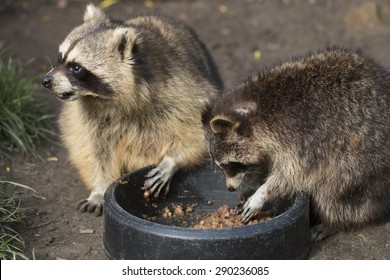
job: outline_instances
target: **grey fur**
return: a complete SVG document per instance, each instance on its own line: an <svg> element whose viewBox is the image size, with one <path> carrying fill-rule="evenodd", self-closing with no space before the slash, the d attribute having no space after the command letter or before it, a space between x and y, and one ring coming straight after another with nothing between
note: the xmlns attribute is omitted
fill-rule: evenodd
<svg viewBox="0 0 390 280"><path fill-rule="evenodd" d="M224 172L227 180L227 187L231 190L237 189L242 181L242 173L256 173L256 169L265 163L270 169L264 183L260 178L258 191L248 199L243 208L243 217L247 220L262 207L265 201L273 201L280 197L288 196L296 192L305 192L310 195L314 217L318 218L320 224L312 228L312 240L319 240L336 231L353 229L361 226L386 220L390 217L390 130L389 126L390 106L390 73L380 65L360 52L339 48L332 48L301 58L296 58L261 72L252 73L233 88L224 92L223 97L212 103L203 115L203 121L206 137L211 155Z"/></svg>

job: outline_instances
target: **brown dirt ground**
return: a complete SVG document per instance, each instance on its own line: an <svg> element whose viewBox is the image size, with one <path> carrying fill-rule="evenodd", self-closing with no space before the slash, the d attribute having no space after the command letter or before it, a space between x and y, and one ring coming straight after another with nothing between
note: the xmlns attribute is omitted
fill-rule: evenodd
<svg viewBox="0 0 390 280"><path fill-rule="evenodd" d="M327 0L296 0L178 1L122 1L106 10L114 18L124 19L138 13L160 13L181 19L195 29L214 57L226 86L231 86L248 71L278 62L291 56L304 54L331 45L342 45L362 49L386 66L390 68L390 57L388 53L390 34L390 3L386 1L354 0L347 1ZM68 162L66 152L60 145L47 144L42 149L43 158L54 157L59 161L30 159L15 155L11 161L0 161L0 178L5 178L29 185L36 189L45 199L39 198L26 191L18 192L24 207L29 207L18 229L26 243L26 254L37 259L105 259L102 243L102 218L75 211L77 201L88 196L75 170ZM34 59L26 68L27 74L39 83L39 77L49 69L49 58L54 62L59 44L70 30L81 22L85 1L69 0L65 8L59 8L56 0L39 0L35 1L20 1L18 5L8 8L0 0L0 39L12 52L15 58L24 62ZM390 259L390 223L353 232L336 234L324 241L313 245L308 259ZM46 100L56 111L61 104L48 91ZM11 171L7 172L5 167L10 167Z"/></svg>

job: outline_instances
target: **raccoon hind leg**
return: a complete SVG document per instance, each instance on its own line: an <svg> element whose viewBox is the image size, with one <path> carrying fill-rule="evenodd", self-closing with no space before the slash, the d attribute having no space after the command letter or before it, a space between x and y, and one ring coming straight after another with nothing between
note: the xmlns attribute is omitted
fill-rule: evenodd
<svg viewBox="0 0 390 280"><path fill-rule="evenodd" d="M336 230L332 230L324 224L322 223L314 226L310 229L310 233L311 241L316 242L321 241L325 239L336 232L334 231Z"/></svg>

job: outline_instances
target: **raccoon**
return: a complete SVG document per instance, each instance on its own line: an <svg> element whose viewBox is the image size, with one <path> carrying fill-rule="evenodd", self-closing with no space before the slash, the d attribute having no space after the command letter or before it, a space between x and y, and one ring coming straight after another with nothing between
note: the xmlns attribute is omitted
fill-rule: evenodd
<svg viewBox="0 0 390 280"><path fill-rule="evenodd" d="M297 57L268 69L252 73L231 89L224 91L221 98L214 101L208 106L202 117L208 148L216 164L224 173L228 190L235 191L240 187L246 174L256 175L258 169L266 166L268 171L265 180L257 179L257 191L247 199L241 210L243 220L247 221L268 202L300 192L307 193L310 198L313 217L319 221L312 224L311 235L313 241L322 240L334 232L354 229L368 224L386 221L390 216L390 127L390 73L383 67L359 51L338 47L332 47L301 58Z"/></svg>
<svg viewBox="0 0 390 280"><path fill-rule="evenodd" d="M157 165L147 176L143 189L148 190L157 198L161 191L168 192L171 179L177 170L194 166L201 162L207 151L201 121L201 113L210 97L219 94L222 89L222 83L215 64L207 49L192 29L170 18L155 15L134 17L126 21L111 20L101 9L89 4L85 10L83 23L71 31L59 47L58 64L42 78L42 85L52 90L60 100L65 101L59 119L60 130L64 144L68 151L70 160L78 170L83 181L91 192L88 198L80 201L78 208L81 212L89 211L101 216L102 210L103 196L108 186L124 173L149 165Z"/></svg>

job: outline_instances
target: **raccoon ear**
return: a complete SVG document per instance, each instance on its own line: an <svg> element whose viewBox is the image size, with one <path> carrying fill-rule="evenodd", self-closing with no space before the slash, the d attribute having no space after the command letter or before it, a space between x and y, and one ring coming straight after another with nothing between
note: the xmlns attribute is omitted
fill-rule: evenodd
<svg viewBox="0 0 390 280"><path fill-rule="evenodd" d="M230 132L237 128L239 126L239 122L231 119L225 116L215 116L210 122L210 127L214 134L222 134Z"/></svg>
<svg viewBox="0 0 390 280"><path fill-rule="evenodd" d="M114 50L117 50L120 54L122 59L131 58L133 53L135 49L135 46L138 36L137 32L132 28L126 27L119 27L114 30L113 35L113 39L111 42L113 45Z"/></svg>
<svg viewBox="0 0 390 280"><path fill-rule="evenodd" d="M95 21L104 21L107 19L105 14L104 14L103 10L95 6L91 3L92 4L88 4L83 17L84 22Z"/></svg>

